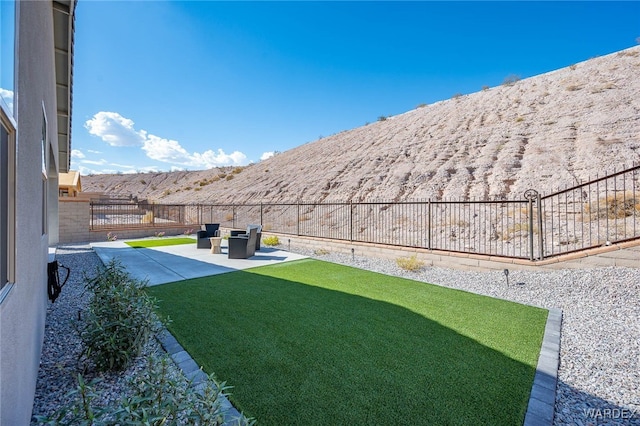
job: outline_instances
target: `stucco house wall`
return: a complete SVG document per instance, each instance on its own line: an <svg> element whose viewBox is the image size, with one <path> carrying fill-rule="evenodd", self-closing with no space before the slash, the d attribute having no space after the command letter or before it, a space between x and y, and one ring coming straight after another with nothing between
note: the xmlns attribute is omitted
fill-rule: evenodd
<svg viewBox="0 0 640 426"><path fill-rule="evenodd" d="M15 4L16 18L14 119L16 123L15 202L15 253L14 282L6 288L0 307L0 426L29 425L30 421L43 339L47 302L47 267L50 238L49 229L54 226L54 240L57 239L57 174L60 168L58 139L54 31L54 1L20 1ZM46 135L43 148L43 134Z"/></svg>

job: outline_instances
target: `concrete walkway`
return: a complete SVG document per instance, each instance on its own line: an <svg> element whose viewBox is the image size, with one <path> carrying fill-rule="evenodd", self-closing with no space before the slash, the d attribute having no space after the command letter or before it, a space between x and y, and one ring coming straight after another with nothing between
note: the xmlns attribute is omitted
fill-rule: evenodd
<svg viewBox="0 0 640 426"><path fill-rule="evenodd" d="M105 265L114 258L119 260L126 269L134 278L148 281L148 285L152 286L172 282L212 275L305 258L305 256L273 248L262 246L260 251L256 251L256 255L248 259L229 259L227 241L222 239L222 254L212 254L209 249L196 249L195 238L193 244L187 244L149 248L132 248L123 241L104 242L90 243L92 247Z"/></svg>

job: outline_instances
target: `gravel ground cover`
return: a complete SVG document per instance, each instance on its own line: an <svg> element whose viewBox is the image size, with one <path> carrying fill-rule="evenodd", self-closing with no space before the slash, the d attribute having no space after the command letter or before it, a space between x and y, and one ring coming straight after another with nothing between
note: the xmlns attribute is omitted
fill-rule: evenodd
<svg viewBox="0 0 640 426"><path fill-rule="evenodd" d="M413 272L400 269L395 261L336 253L319 253L300 247L292 247L291 251L312 257L387 274L409 278L546 308L560 308L563 312L560 367L559 372L554 425L588 425L613 424L640 425L640 268L601 268L585 270L564 270L537 272L510 271L508 285L503 272L472 272L430 267ZM69 246L58 249L57 259L63 264L72 268L72 274L59 299L48 308L43 350L34 406L34 414L49 414L65 400L65 395L74 388L77 365L81 346L72 322L89 300L82 287L82 271L93 272L101 261L88 246ZM121 375L102 375L102 385L106 390L107 399L115 400L125 388L126 379L141 369L146 361L144 355ZM145 354L160 350L152 340Z"/></svg>
<svg viewBox="0 0 640 426"><path fill-rule="evenodd" d="M71 268L71 274L67 283L55 303L49 303L45 327L45 333L32 415L32 420L37 415L50 417L59 407L72 400L68 393L76 388L78 371L83 367L79 360L82 349L82 344L75 327L78 316L88 306L90 295L84 289L84 275L94 276L97 268L103 265L96 253L87 245L61 247L57 250L56 259L63 265ZM101 381L95 388L102 391L99 403L105 406L115 402L126 392L129 379L142 372L147 365L147 358L153 354L162 354L163 350L155 339L150 339L140 357L136 358L124 372L97 373L89 371L83 374L86 383L95 378ZM182 374L172 363L170 375ZM39 424L34 419L32 425Z"/></svg>

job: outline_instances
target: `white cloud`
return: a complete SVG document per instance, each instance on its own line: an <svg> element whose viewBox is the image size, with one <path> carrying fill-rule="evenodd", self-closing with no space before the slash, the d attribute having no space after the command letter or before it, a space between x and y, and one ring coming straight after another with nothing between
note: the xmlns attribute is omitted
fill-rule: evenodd
<svg viewBox="0 0 640 426"><path fill-rule="evenodd" d="M99 137L105 142L112 146L139 146L143 144L147 134L144 130L140 131L135 130L133 121L123 117L119 114L115 112L101 112L96 113L93 118L85 122L85 127L91 134Z"/></svg>
<svg viewBox="0 0 640 426"><path fill-rule="evenodd" d="M85 156L81 151L76 149L72 149L71 154L71 158L77 158L81 159L86 157Z"/></svg>
<svg viewBox="0 0 640 426"><path fill-rule="evenodd" d="M107 168L93 168L80 165L72 166L72 169L77 170L83 175L117 174L131 174L151 172L159 172L158 168L154 166L143 167L139 168L129 165L125 165L114 163L108 163L105 161L100 161L98 166L108 164Z"/></svg>
<svg viewBox="0 0 640 426"><path fill-rule="evenodd" d="M208 150L203 153L190 153L180 145L178 141L161 138L154 135L149 135L145 141L142 148L146 153L149 158L159 161L196 168L209 168L227 165L241 165L246 159L246 155L237 151L227 155L221 148L216 151Z"/></svg>
<svg viewBox="0 0 640 426"><path fill-rule="evenodd" d="M106 165L108 162L106 160L102 159L100 160L82 160L81 162L82 164L101 165Z"/></svg>
<svg viewBox="0 0 640 426"><path fill-rule="evenodd" d="M96 171L90 168L83 166L72 167L79 171L81 175L89 175L96 174Z"/></svg>
<svg viewBox="0 0 640 426"><path fill-rule="evenodd" d="M118 147L133 146L140 146L149 158L158 161L172 164L172 170L183 170L181 166L195 168L208 168L232 165L243 165L247 159L246 155L239 151L235 151L228 155L221 149L215 150L208 150L202 153L195 152L190 153L176 141L149 134L144 130L136 130L133 121L113 112L98 112L94 117L85 123L85 127L91 134L99 137L110 145Z"/></svg>
<svg viewBox="0 0 640 426"><path fill-rule="evenodd" d="M122 168L135 170L135 166L131 165L120 164L116 163L111 163L108 165Z"/></svg>
<svg viewBox="0 0 640 426"><path fill-rule="evenodd" d="M138 172L143 173L153 172L157 172L159 171L158 167L154 166L144 166L146 167L137 168Z"/></svg>
<svg viewBox="0 0 640 426"><path fill-rule="evenodd" d="M264 152L260 158L260 160L265 160L274 156L275 154L275 152L271 151L269 152Z"/></svg>
<svg viewBox="0 0 640 426"><path fill-rule="evenodd" d="M95 154L102 154L102 151L92 150L87 150L87 152Z"/></svg>
<svg viewBox="0 0 640 426"><path fill-rule="evenodd" d="M9 108L12 113L13 111L14 92L0 87L0 97L2 98Z"/></svg>
<svg viewBox="0 0 640 426"><path fill-rule="evenodd" d="M148 157L155 160L164 162L173 163L184 164L189 161L189 154L177 141L161 138L154 135L149 135L147 139L144 142L142 148Z"/></svg>
<svg viewBox="0 0 640 426"><path fill-rule="evenodd" d="M75 169L79 171L81 175L90 175L109 174L113 174L122 173L122 171L114 169L98 169L82 166L80 166Z"/></svg>
<svg viewBox="0 0 640 426"><path fill-rule="evenodd" d="M227 165L239 165L243 164L247 157L243 153L236 151L230 154L226 154L222 149L218 149L217 153L212 150L208 150L201 154L195 153L193 154L192 158L194 162L208 168Z"/></svg>

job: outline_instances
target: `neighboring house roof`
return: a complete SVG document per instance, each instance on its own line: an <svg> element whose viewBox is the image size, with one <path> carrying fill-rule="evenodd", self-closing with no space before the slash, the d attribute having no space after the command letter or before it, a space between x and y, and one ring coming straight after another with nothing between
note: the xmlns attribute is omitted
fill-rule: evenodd
<svg viewBox="0 0 640 426"><path fill-rule="evenodd" d="M57 110L58 138L58 172L69 172L70 164L71 140L71 120L72 98L73 66L74 30L75 20L75 8L77 0L53 0L54 38Z"/></svg>
<svg viewBox="0 0 640 426"><path fill-rule="evenodd" d="M59 188L72 188L79 192L82 190L81 186L80 173L77 171L70 171L66 173L59 173Z"/></svg>

